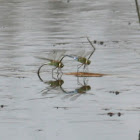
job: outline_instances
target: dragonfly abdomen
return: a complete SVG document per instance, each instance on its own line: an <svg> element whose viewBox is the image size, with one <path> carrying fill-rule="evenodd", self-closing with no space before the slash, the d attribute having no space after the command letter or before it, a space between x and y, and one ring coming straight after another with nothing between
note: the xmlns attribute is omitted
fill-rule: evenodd
<svg viewBox="0 0 140 140"><path fill-rule="evenodd" d="M78 61L78 57L73 55L64 55L71 58L72 58L77 61Z"/></svg>

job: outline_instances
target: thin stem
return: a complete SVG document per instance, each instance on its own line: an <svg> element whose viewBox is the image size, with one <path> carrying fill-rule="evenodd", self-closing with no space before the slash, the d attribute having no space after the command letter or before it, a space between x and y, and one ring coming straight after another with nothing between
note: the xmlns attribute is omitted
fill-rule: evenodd
<svg viewBox="0 0 140 140"><path fill-rule="evenodd" d="M137 0L135 0L136 6L136 8L138 16L139 24L140 22L140 16L139 5Z"/></svg>
<svg viewBox="0 0 140 140"><path fill-rule="evenodd" d="M92 43L87 36L87 39L90 44L93 48L93 51L92 52L88 58L89 60L91 56L92 56L96 49Z"/></svg>

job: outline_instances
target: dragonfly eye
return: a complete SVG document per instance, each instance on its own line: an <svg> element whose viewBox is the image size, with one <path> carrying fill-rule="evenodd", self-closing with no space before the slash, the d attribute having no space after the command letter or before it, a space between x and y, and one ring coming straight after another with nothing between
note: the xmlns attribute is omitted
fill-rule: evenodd
<svg viewBox="0 0 140 140"><path fill-rule="evenodd" d="M88 65L92 62L90 60L86 60L86 64Z"/></svg>
<svg viewBox="0 0 140 140"><path fill-rule="evenodd" d="M64 65L61 63L59 63L59 67L62 68Z"/></svg>
<svg viewBox="0 0 140 140"><path fill-rule="evenodd" d="M91 62L90 59L88 64L92 63Z"/></svg>

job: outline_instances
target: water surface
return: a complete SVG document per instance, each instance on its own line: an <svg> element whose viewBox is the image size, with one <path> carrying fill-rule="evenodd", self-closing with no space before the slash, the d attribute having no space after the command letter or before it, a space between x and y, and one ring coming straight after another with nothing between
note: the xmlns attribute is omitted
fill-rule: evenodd
<svg viewBox="0 0 140 140"><path fill-rule="evenodd" d="M140 77L140 50L139 46L140 42L140 31L134 2L127 0L122 1L120 0L93 0L80 0L76 1L72 0L69 1L65 0L29 0L31 1L23 0L2 0L0 3L0 84L0 104L2 105L0 111L0 138L15 140L24 139L31 140L38 139L42 140L47 139L56 140L60 139L87 140L99 139L97 140L125 140L123 139L131 140L138 139L140 127L140 104L139 97L140 85L139 81ZM88 68L90 72L109 74L108 76L98 77L91 77L86 80L91 89L85 93L81 94L74 92L83 85L84 78L79 78L81 85L78 84L77 77L65 75L62 76L63 83L62 87L65 91L69 92L73 91L74 94L66 94L59 86L55 88L50 88L48 84L40 81L37 75L37 71L39 67L44 61L36 58L36 56L47 56L51 53L53 49L64 50L69 54L78 53L81 49L90 50L91 48L86 38L88 36L91 40L104 41L103 45L95 43L96 50L94 54L91 58L92 63ZM62 72L76 72L79 63L68 58L63 61L65 65ZM48 72L43 75L45 80L53 80ZM47 94L44 92L49 89Z"/></svg>

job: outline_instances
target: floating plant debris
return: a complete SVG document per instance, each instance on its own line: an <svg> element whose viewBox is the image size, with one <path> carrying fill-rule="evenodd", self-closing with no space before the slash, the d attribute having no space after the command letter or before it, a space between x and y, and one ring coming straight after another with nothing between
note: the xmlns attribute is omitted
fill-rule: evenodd
<svg viewBox="0 0 140 140"><path fill-rule="evenodd" d="M79 77L101 77L106 75L108 74L95 73L81 72L73 72L69 73L63 73L66 75L71 75Z"/></svg>

